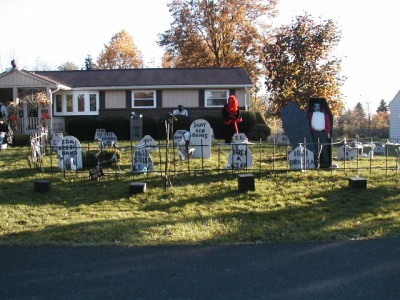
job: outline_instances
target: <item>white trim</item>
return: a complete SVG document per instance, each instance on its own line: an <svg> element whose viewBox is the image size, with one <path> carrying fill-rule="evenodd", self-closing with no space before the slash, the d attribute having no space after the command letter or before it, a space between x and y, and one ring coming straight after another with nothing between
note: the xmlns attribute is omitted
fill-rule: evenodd
<svg viewBox="0 0 400 300"><path fill-rule="evenodd" d="M146 90L138 89L136 90L132 90L131 93L131 108L156 108L157 104L157 95L156 90ZM134 105L135 101L135 93L153 93L153 105L151 106L136 106ZM150 97L149 99L145 99L149 101L150 101Z"/></svg>
<svg viewBox="0 0 400 300"><path fill-rule="evenodd" d="M204 104L206 108L222 108L227 101L229 97L229 89L205 89L204 94ZM207 99L208 101L207 94L211 92L225 92L226 94L226 96L225 103L220 105L209 105Z"/></svg>
<svg viewBox="0 0 400 300"><path fill-rule="evenodd" d="M95 115L99 115L99 102L100 104L99 95L99 91L77 91L73 90L73 91L64 92L60 92L53 94L54 99L53 102L53 112L55 117L70 116L84 116L88 115L92 116ZM82 94L84 95L84 111L78 111L78 96ZM96 111L90 111L90 95L94 95L92 94L96 95ZM67 111L67 96L72 95L72 111L70 112ZM57 96L61 96L61 106L62 104L61 112L57 112L57 106L56 108L57 102Z"/></svg>
<svg viewBox="0 0 400 300"><path fill-rule="evenodd" d="M138 86L111 86L103 87L105 86L93 87L79 87L73 88L74 91L78 91L82 90L86 91L97 90L95 91L120 90L156 90L163 89L161 90L172 89L198 89L211 90L226 89L230 89L251 88L253 85L235 85L229 84L231 85L208 85L210 86L202 85L160 85Z"/></svg>

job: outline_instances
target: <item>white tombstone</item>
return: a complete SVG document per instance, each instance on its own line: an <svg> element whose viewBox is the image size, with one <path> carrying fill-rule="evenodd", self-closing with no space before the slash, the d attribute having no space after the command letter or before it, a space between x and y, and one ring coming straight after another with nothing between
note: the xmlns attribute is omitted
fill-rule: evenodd
<svg viewBox="0 0 400 300"><path fill-rule="evenodd" d="M103 132L100 137L101 146L104 147L109 147L116 146L117 144L117 139L116 135L112 132Z"/></svg>
<svg viewBox="0 0 400 300"><path fill-rule="evenodd" d="M80 142L78 139L72 136L67 136L62 138L58 141L57 148L57 153L58 153L57 157L59 160L59 169L61 170L74 168L73 169L77 170L83 168L82 159L82 150Z"/></svg>
<svg viewBox="0 0 400 300"><path fill-rule="evenodd" d="M353 148L347 145L343 145L338 148L337 159L340 160L354 160L357 158L357 154L358 148Z"/></svg>
<svg viewBox="0 0 400 300"><path fill-rule="evenodd" d="M248 139L246 135L244 134L246 133L235 133L232 137L231 143L248 143Z"/></svg>
<svg viewBox="0 0 400 300"><path fill-rule="evenodd" d="M54 132L52 135L51 142L51 149L52 151L56 151L57 150L56 146L57 147L59 140L63 137L63 133L58 132Z"/></svg>
<svg viewBox="0 0 400 300"><path fill-rule="evenodd" d="M299 146L289 153L289 165L291 170L298 170L315 169L314 155L312 151L308 149L303 146L299 145Z"/></svg>
<svg viewBox="0 0 400 300"><path fill-rule="evenodd" d="M236 145L232 145L232 150L228 157L228 165L225 167L228 169L243 169L252 168L253 166L253 158L248 144L238 144Z"/></svg>
<svg viewBox="0 0 400 300"><path fill-rule="evenodd" d="M158 150L158 143L149 135L145 135L139 142L139 146L143 145L149 148L150 151Z"/></svg>
<svg viewBox="0 0 400 300"><path fill-rule="evenodd" d="M148 171L154 171L155 169L154 165L151 158L149 148L142 144L135 150L134 155L132 160L131 171L133 173L145 173Z"/></svg>
<svg viewBox="0 0 400 300"><path fill-rule="evenodd" d="M201 119L193 121L190 127L191 138L190 139L192 143L194 148L193 157L196 158L211 158L211 129L210 125L207 120Z"/></svg>

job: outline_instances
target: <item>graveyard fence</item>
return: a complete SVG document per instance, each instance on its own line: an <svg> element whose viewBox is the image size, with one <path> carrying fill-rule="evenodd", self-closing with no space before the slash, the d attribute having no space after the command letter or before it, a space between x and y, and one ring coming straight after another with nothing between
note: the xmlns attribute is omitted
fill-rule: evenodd
<svg viewBox="0 0 400 300"><path fill-rule="evenodd" d="M310 167L309 161L314 159L304 150L315 144L305 143L299 144L298 149L286 144L279 144L275 142L234 143L230 144L214 141L211 146L211 157L205 158L203 154L209 146L201 144L197 145L191 144L187 147L173 143L168 144L160 142L156 145L138 145L130 141L125 141L109 147L104 147L97 142L91 142L83 143L77 147L77 152L82 151L83 162L81 169L73 157L66 160L60 153L71 150L70 145L60 146L49 145L47 141L35 136L32 145L32 158L40 157L39 164L35 166L41 171L53 173L62 172L66 177L76 172L85 172L91 174L92 179L107 175L130 175L134 176L156 174L163 176L178 174L200 174L230 172L235 173L251 173L260 175L296 171L304 172L309 170L322 171L314 166ZM399 154L400 144L394 143L364 143L357 141L348 142L344 140L329 144L331 149L332 168L323 172L372 172L383 169L386 173L399 171ZM97 164L89 164L90 158L94 156L98 159ZM201 152L196 154L187 150L196 148ZM109 153L108 157L100 155L105 152ZM137 151L141 149L146 151Z"/></svg>

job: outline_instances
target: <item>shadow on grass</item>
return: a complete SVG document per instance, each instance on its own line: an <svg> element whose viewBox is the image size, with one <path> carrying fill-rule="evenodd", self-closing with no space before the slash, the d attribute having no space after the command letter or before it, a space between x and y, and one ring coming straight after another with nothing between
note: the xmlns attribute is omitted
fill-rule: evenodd
<svg viewBox="0 0 400 300"><path fill-rule="evenodd" d="M240 194L234 190L217 189L211 192L209 200L199 196L191 197L177 201L163 200L156 203L144 203L140 209L141 217L134 217L136 212L132 211L133 217L123 217L111 220L97 220L66 225L51 225L42 230L31 230L3 235L0 239L1 244L58 244L81 245L140 245L181 244L212 244L262 242L278 243L331 240L368 239L387 237L399 237L398 215L390 215L391 210L398 208L399 196L399 188L395 187L390 190L385 186L362 189L352 189L345 186L334 188L329 180L322 182L329 190L300 195L297 200L291 196L289 201L274 201L274 191L270 191L270 198L255 202L259 195L265 193L262 183L255 192L248 192ZM201 213L185 212L184 208L195 203ZM228 206L215 207L220 201L237 196ZM286 184L302 185L312 183L295 179L287 180ZM97 201L109 200L119 198L99 193ZM219 176L210 176L206 179L199 177L199 182L217 181ZM118 180L111 182L107 181L107 185L117 184ZM184 188L185 184L182 180L178 188ZM75 204L83 203L83 199ZM227 179L234 179L228 175Z"/></svg>

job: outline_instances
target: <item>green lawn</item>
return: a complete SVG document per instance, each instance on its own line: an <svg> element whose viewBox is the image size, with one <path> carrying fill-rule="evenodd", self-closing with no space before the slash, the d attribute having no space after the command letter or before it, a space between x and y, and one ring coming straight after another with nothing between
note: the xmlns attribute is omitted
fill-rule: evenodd
<svg viewBox="0 0 400 300"><path fill-rule="evenodd" d="M345 163L348 169L343 169L343 162L339 162L340 169L329 171L284 171L286 164L286 148L274 149L259 149L256 144L253 149L254 170L247 170L255 175L256 191L238 192L238 172L224 170L229 150L213 147L212 158L206 160L196 159L169 165L172 186L165 189L165 178L160 171L164 171L165 159L163 150L152 155L157 172L132 176L129 172L131 157L128 143L122 143L120 166L121 172L115 167L105 169L107 174L98 181L89 179L89 170L58 172L55 154L45 156L43 160L44 173L36 168L29 168L27 158L30 154L30 147L13 147L0 152L0 244L15 245L116 245L137 246L148 245L250 243L262 242L275 243L314 241L387 238L400 236L400 194L399 187L400 175L397 171L397 158L375 157L372 162L367 158ZM34 182L39 179L51 180L51 190L45 194L33 192ZM349 188L349 177L362 176L368 179L368 189ZM147 190L144 194L129 195L129 184L134 181L146 182Z"/></svg>

